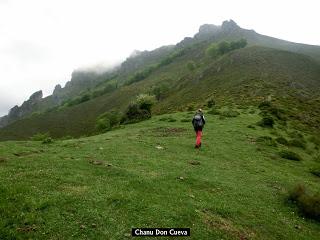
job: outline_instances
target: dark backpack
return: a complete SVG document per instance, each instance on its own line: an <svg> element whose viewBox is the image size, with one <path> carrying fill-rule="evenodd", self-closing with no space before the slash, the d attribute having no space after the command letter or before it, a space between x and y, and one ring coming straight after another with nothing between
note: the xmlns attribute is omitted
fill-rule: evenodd
<svg viewBox="0 0 320 240"><path fill-rule="evenodd" d="M196 114L193 119L194 120L193 123L194 128L202 128L203 126L204 125L202 116L200 114Z"/></svg>

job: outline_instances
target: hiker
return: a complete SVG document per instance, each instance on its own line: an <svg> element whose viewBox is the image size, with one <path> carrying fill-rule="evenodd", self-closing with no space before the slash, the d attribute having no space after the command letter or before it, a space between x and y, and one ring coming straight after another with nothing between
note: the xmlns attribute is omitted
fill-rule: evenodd
<svg viewBox="0 0 320 240"><path fill-rule="evenodd" d="M196 133L196 143L195 148L200 148L201 146L201 144L202 130L205 124L205 120L202 109L198 109L198 110L194 116L192 122L194 129Z"/></svg>

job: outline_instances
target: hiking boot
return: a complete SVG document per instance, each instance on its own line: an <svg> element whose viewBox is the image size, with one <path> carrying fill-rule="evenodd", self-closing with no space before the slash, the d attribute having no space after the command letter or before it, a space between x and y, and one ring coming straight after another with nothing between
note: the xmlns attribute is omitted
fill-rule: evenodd
<svg viewBox="0 0 320 240"><path fill-rule="evenodd" d="M197 145L196 144L194 148L197 149L200 147Z"/></svg>

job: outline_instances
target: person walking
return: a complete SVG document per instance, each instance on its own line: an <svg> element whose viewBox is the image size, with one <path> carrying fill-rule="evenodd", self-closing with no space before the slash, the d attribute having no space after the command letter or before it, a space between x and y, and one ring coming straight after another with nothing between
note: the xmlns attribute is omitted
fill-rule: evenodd
<svg viewBox="0 0 320 240"><path fill-rule="evenodd" d="M193 126L196 133L196 141L195 148L200 148L201 146L202 131L205 124L205 118L202 109L198 109L196 113L193 118L192 123Z"/></svg>

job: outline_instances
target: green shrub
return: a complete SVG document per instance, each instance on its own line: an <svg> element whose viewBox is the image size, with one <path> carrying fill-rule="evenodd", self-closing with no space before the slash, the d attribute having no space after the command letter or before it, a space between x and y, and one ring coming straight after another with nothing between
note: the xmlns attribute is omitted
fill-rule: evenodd
<svg viewBox="0 0 320 240"><path fill-rule="evenodd" d="M170 122L176 122L177 120L173 118L170 117L170 119L169 117L167 121Z"/></svg>
<svg viewBox="0 0 320 240"><path fill-rule="evenodd" d="M150 92L152 93L149 95L154 95L156 99L156 100L160 101L164 99L168 93L169 91L169 85L164 83L160 83L162 84L152 87Z"/></svg>
<svg viewBox="0 0 320 240"><path fill-rule="evenodd" d="M98 120L97 118L96 125L96 129L100 132L105 132L111 130L111 127L110 120L106 118L99 118Z"/></svg>
<svg viewBox="0 0 320 240"><path fill-rule="evenodd" d="M181 119L181 122L191 122L191 120L186 118L185 119Z"/></svg>
<svg viewBox="0 0 320 240"><path fill-rule="evenodd" d="M270 116L266 116L262 118L261 121L258 122L258 125L262 127L268 127L272 128L274 124L274 119Z"/></svg>
<svg viewBox="0 0 320 240"><path fill-rule="evenodd" d="M304 138L303 134L302 134L298 131L292 131L287 134L291 137L291 138L304 140Z"/></svg>
<svg viewBox="0 0 320 240"><path fill-rule="evenodd" d="M271 107L272 106L270 101L265 100L261 102L258 106L259 109L267 109Z"/></svg>
<svg viewBox="0 0 320 240"><path fill-rule="evenodd" d="M151 112L148 111L144 109L141 109L137 103L131 103L128 107L121 121L123 123L132 123L137 122L151 118Z"/></svg>
<svg viewBox="0 0 320 240"><path fill-rule="evenodd" d="M210 110L206 113L213 115L220 115L220 114L219 110L218 110L214 108Z"/></svg>
<svg viewBox="0 0 320 240"><path fill-rule="evenodd" d="M32 141L43 141L48 138L50 137L50 133L38 133L36 134L30 138Z"/></svg>
<svg viewBox="0 0 320 240"><path fill-rule="evenodd" d="M154 95L142 94L138 95L138 96L136 100L137 105L138 104L139 109L149 111L147 112L151 113L151 107L156 103L156 99Z"/></svg>
<svg viewBox="0 0 320 240"><path fill-rule="evenodd" d="M195 70L196 66L194 62L195 61L191 61L191 60L187 62L186 66L188 70L192 72L193 71Z"/></svg>
<svg viewBox="0 0 320 240"><path fill-rule="evenodd" d="M289 196L289 200L293 201L298 207L299 211L305 216L309 218L316 219L314 220L320 221L320 194L312 194L308 192L307 191L304 185L298 184L300 185L295 186L293 190L290 191Z"/></svg>
<svg viewBox="0 0 320 240"><path fill-rule="evenodd" d="M270 146L275 146L273 147L277 146L277 144L274 139L269 136L261 136L257 138L256 141L264 144Z"/></svg>
<svg viewBox="0 0 320 240"><path fill-rule="evenodd" d="M215 106L215 100L212 98L210 98L207 102L207 104L206 104L208 108L211 108Z"/></svg>
<svg viewBox="0 0 320 240"><path fill-rule="evenodd" d="M206 50L206 55L209 57L214 58L218 56L218 48L217 44L214 43L210 45Z"/></svg>
<svg viewBox="0 0 320 240"><path fill-rule="evenodd" d="M276 140L277 143L278 141L278 143L283 145L288 146L289 144L287 139L283 137L278 137L274 140Z"/></svg>
<svg viewBox="0 0 320 240"><path fill-rule="evenodd" d="M283 150L279 152L279 154L282 158L295 161L300 161L302 160L301 156L297 153L287 150Z"/></svg>
<svg viewBox="0 0 320 240"><path fill-rule="evenodd" d="M320 177L320 167L313 167L315 168L311 168L310 171L310 172L316 176Z"/></svg>
<svg viewBox="0 0 320 240"><path fill-rule="evenodd" d="M293 140L289 140L289 142L288 142L290 146L298 147L299 148L306 149L306 144L303 140L299 139L291 139Z"/></svg>
<svg viewBox="0 0 320 240"><path fill-rule="evenodd" d="M241 114L237 111L233 110L224 110L226 111L222 111L220 114L221 116L228 117L236 117L240 115Z"/></svg>
<svg viewBox="0 0 320 240"><path fill-rule="evenodd" d="M42 142L42 144L49 144L53 143L53 139L50 137L45 138Z"/></svg>
<svg viewBox="0 0 320 240"><path fill-rule="evenodd" d="M118 112L113 111L111 112L107 112L102 114L97 118L96 123L96 128L98 131L103 133L104 132L109 131L120 124L121 116Z"/></svg>

